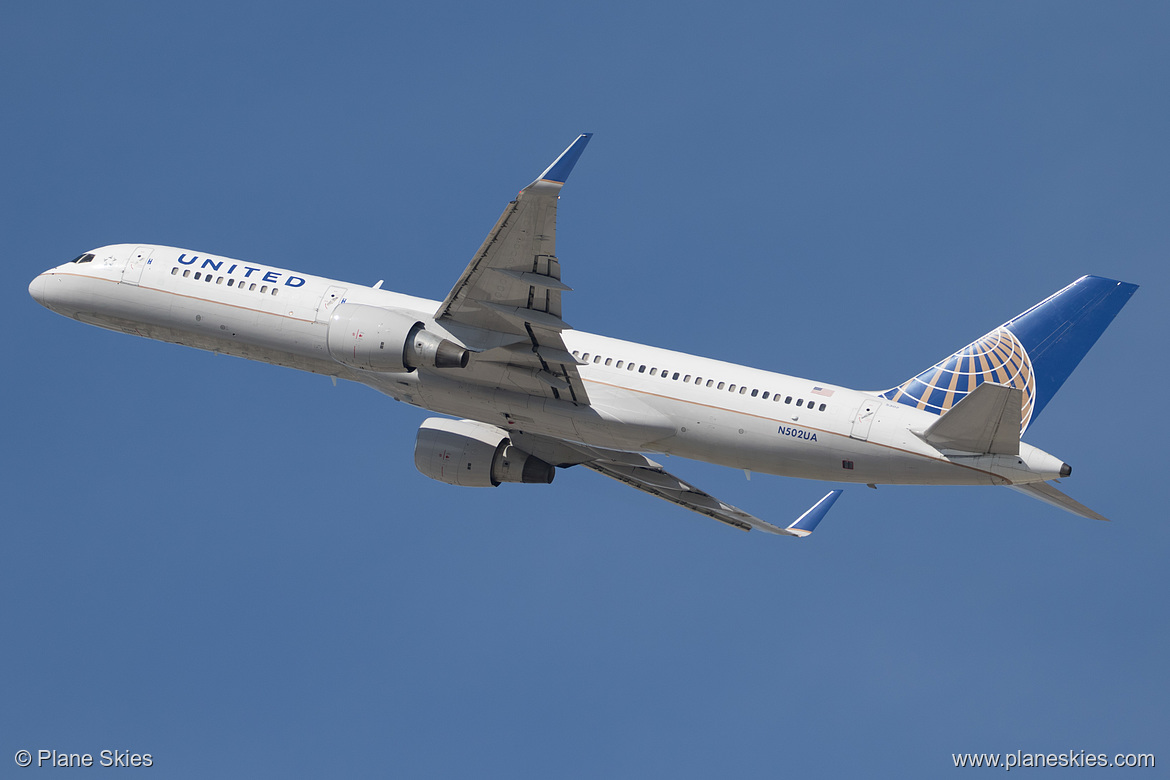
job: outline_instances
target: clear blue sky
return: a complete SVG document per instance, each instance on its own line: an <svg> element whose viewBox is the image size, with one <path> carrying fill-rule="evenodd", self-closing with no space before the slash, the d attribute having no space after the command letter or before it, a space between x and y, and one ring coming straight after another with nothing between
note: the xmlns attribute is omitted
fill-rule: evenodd
<svg viewBox="0 0 1170 780"><path fill-rule="evenodd" d="M8 335L0 570L0 776L33 774L10 763L17 749L151 752L156 776L651 777L944 776L955 752L1151 752L1170 765L1165 409L1170 180L1170 11L1164 3L816 3L807 8L738 3L535 3L8 3L0 14L4 332ZM508 200L581 132L597 133L561 197L558 250L569 285L565 317L578 328L866 389L896 384L1086 272L1143 286L1029 433L1029 441L1075 466L1065 490L1115 522L1083 521L1004 489L852 487L808 541L742 534L588 472L562 471L553 486L466 490L430 482L413 469L414 433L425 414L354 385L101 331L42 310L25 291L31 277L96 245L137 241L182 246L441 299ZM825 485L670 460L671 470L750 512L784 522L824 493Z"/></svg>

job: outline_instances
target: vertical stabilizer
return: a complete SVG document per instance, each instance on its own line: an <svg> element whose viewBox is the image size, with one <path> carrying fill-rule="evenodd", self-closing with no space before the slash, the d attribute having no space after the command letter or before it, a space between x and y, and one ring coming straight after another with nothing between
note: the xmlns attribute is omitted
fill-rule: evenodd
<svg viewBox="0 0 1170 780"><path fill-rule="evenodd" d="M883 393L884 398L942 415L986 381L1022 391L1021 432L1037 417L1136 290L1137 285L1094 276L1084 276L981 338L902 384Z"/></svg>

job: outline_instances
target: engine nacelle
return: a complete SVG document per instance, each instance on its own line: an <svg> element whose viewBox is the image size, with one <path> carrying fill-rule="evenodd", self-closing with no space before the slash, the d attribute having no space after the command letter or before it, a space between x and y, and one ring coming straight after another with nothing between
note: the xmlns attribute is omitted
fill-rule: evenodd
<svg viewBox="0 0 1170 780"><path fill-rule="evenodd" d="M398 312L373 306L346 303L337 306L329 322L326 340L330 356L340 363L355 368L378 372L410 372L419 367L452 368L466 367L469 359L468 351L454 342L426 331L422 322Z"/></svg>
<svg viewBox="0 0 1170 780"><path fill-rule="evenodd" d="M416 439L415 462L417 469L426 476L444 483L462 486L480 487L497 486L504 482L529 483L552 483L556 467L513 446L506 431L488 424L467 420L454 420L439 418L429 418L421 425Z"/></svg>

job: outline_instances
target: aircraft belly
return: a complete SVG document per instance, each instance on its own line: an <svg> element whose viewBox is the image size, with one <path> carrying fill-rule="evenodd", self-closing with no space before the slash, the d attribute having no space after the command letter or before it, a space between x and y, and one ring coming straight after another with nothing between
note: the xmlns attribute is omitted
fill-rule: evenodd
<svg viewBox="0 0 1170 780"><path fill-rule="evenodd" d="M593 384L589 388L591 402L588 408L577 411L573 416L575 426L584 442L607 448L646 450L655 448L656 443L677 433L679 423L671 416L645 401L642 397L606 386Z"/></svg>
<svg viewBox="0 0 1170 780"><path fill-rule="evenodd" d="M499 388L486 387L461 381L436 371L421 372L417 380L415 402L424 408L441 413L492 424L506 430L515 429L576 441L581 438L569 414L561 409L560 414L555 406L558 402Z"/></svg>
<svg viewBox="0 0 1170 780"><path fill-rule="evenodd" d="M836 479L830 467L835 459L831 451L833 435L822 427L787 425L776 419L754 414L747 414L677 399L658 399L656 408L674 422L674 433L652 444L655 451L761 473L800 476L817 479ZM839 459L835 468L841 468Z"/></svg>
<svg viewBox="0 0 1170 780"><path fill-rule="evenodd" d="M875 426L869 441L860 441L850 435L849 420L841 421L831 417L820 419L813 425L799 419L790 422L679 403L668 409L675 415L676 433L651 445L653 451L766 474L832 481L881 484L998 484L1003 482L984 470L956 465L909 433L904 437L882 436L891 429Z"/></svg>
<svg viewBox="0 0 1170 780"><path fill-rule="evenodd" d="M171 303L164 297L143 297L139 288L108 279L87 277L63 273L49 275L48 284L54 285L53 296L53 308L61 314L104 327L119 330L125 330L125 323L137 321L144 311L155 321L165 318ZM117 323L109 325L103 324L103 316L109 323Z"/></svg>
<svg viewBox="0 0 1170 780"><path fill-rule="evenodd" d="M248 308L177 295L170 291L120 283L111 280L60 274L52 282L59 285L54 306L62 313L89 324L138 336L295 368L316 373L339 374L340 366L324 355L324 328L317 333L302 329L295 331L284 325L286 318Z"/></svg>
<svg viewBox="0 0 1170 780"><path fill-rule="evenodd" d="M582 405L560 400L535 396L506 389L459 381L457 370L420 372L413 402L433 411L492 424L507 430L520 430L609 449L658 451L650 444L673 430L670 420L651 409L636 409L627 405ZM396 395L395 389L385 384L393 380L387 379L366 382L389 395Z"/></svg>
<svg viewBox="0 0 1170 780"><path fill-rule="evenodd" d="M148 330L162 328L169 332L169 336L150 336L203 349L301 368L318 373L342 374L341 367L328 356L325 346L326 327L297 316L295 309L286 314L139 288L141 297L136 307L136 319ZM169 308L145 308L152 296L169 301Z"/></svg>

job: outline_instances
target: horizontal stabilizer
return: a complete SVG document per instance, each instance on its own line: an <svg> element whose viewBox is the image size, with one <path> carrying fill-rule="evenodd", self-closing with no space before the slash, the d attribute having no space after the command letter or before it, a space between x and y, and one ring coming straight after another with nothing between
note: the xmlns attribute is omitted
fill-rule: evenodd
<svg viewBox="0 0 1170 780"><path fill-rule="evenodd" d="M939 449L950 449L983 454L1019 454L1021 412L1023 401L1023 391L1017 388L985 382L979 386L946 412L923 432L922 438Z"/></svg>
<svg viewBox="0 0 1170 780"><path fill-rule="evenodd" d="M1009 485L1011 489L1018 491L1056 507L1085 518L1105 521L1109 521L1107 518L1081 504L1057 489L1051 483L1045 482L1014 485Z"/></svg>

